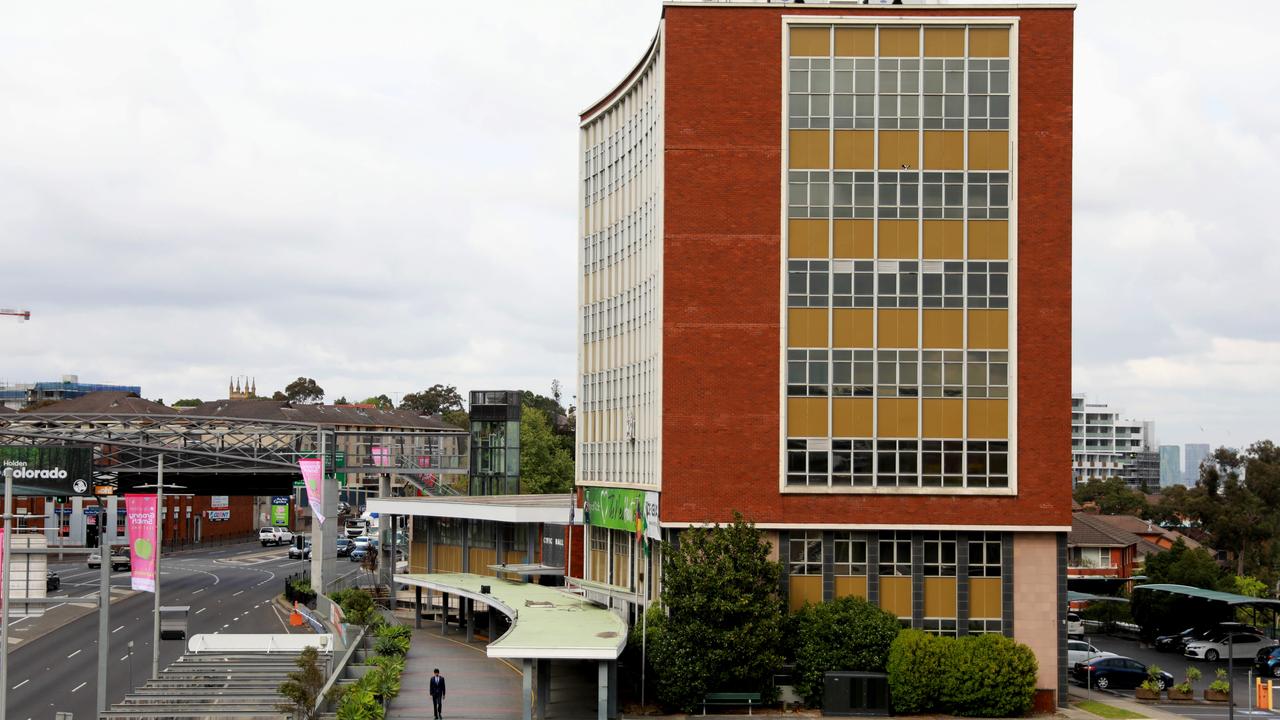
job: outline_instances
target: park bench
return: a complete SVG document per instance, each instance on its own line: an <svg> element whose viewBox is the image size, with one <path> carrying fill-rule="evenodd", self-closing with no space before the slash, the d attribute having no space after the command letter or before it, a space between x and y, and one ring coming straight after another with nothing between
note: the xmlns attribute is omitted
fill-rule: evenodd
<svg viewBox="0 0 1280 720"><path fill-rule="evenodd" d="M753 708L761 705L761 694L749 692L712 692L705 695L702 704L702 714L706 716L706 709L708 705L719 706L748 706L750 716Z"/></svg>

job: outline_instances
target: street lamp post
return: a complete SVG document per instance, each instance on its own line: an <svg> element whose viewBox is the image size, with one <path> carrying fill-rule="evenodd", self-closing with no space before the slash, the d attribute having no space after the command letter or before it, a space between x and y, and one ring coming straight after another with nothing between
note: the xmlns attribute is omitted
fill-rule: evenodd
<svg viewBox="0 0 1280 720"><path fill-rule="evenodd" d="M2 593L2 607L0 607L0 717L6 715L8 690L7 670L8 664L9 609L11 551L11 521L13 468L7 467L3 470L4 478L4 507L3 522L2 559L0 573L0 593Z"/></svg>
<svg viewBox="0 0 1280 720"><path fill-rule="evenodd" d="M174 489L185 489L184 485L165 485L164 480L164 453L158 456L157 475L157 482L150 485L137 485L136 489L155 489L157 500L157 520L158 524L155 547L154 609L152 678L158 680L160 669L161 607L160 603L161 577L161 562L164 533L164 491L166 487Z"/></svg>

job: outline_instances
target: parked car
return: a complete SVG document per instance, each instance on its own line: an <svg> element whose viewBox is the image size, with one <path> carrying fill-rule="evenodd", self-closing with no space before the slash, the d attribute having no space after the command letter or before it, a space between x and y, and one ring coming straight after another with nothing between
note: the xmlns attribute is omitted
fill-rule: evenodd
<svg viewBox="0 0 1280 720"><path fill-rule="evenodd" d="M288 551L288 557L291 559L309 559L311 555L312 542L307 541L302 549L296 546L291 546Z"/></svg>
<svg viewBox="0 0 1280 720"><path fill-rule="evenodd" d="M353 562L359 562L364 560L372 551L369 545L362 546L354 546L349 554L349 559Z"/></svg>
<svg viewBox="0 0 1280 720"><path fill-rule="evenodd" d="M46 592L60 590L60 577L57 572L47 571L46 588Z"/></svg>
<svg viewBox="0 0 1280 720"><path fill-rule="evenodd" d="M1067 613L1067 633L1069 637L1079 637L1084 635L1084 626L1081 617L1075 613Z"/></svg>
<svg viewBox="0 0 1280 720"><path fill-rule="evenodd" d="M1164 649L1160 644L1160 640L1166 640L1166 645L1172 652L1184 653L1190 643L1200 641L1213 641L1232 631L1240 633L1247 633L1255 635L1264 635L1261 631L1255 627L1237 622L1221 622L1209 625L1203 625L1188 629L1171 636L1157 637L1156 642L1156 647L1159 651Z"/></svg>
<svg viewBox="0 0 1280 720"><path fill-rule="evenodd" d="M1068 668L1074 667L1076 664L1085 662L1096 657L1101 657L1114 656L1115 653L1099 650L1094 646L1082 640L1068 640Z"/></svg>
<svg viewBox="0 0 1280 720"><path fill-rule="evenodd" d="M1155 638L1154 645L1155 649L1162 652L1176 652L1180 654L1184 651L1187 644L1199 633L1204 632L1205 628L1197 626L1187 628L1177 633L1162 635Z"/></svg>
<svg viewBox="0 0 1280 720"><path fill-rule="evenodd" d="M263 547L270 545L279 545L292 543L294 537L292 532L285 528L273 527L264 527L260 529L259 536L260 541Z"/></svg>
<svg viewBox="0 0 1280 720"><path fill-rule="evenodd" d="M1229 655L1233 658L1255 658L1259 651L1276 644L1274 640L1252 633L1232 632L1226 635L1217 636L1214 640L1197 640L1188 644L1184 653L1185 657L1213 662Z"/></svg>
<svg viewBox="0 0 1280 720"><path fill-rule="evenodd" d="M1148 667L1139 661L1121 656L1098 657L1076 665L1071 668L1071 679L1082 685L1086 684L1100 689L1123 688L1135 688L1148 679ZM1162 690L1174 684L1174 678L1170 673L1162 671L1156 680L1157 687Z"/></svg>
<svg viewBox="0 0 1280 720"><path fill-rule="evenodd" d="M131 570L131 556L127 547L122 545L116 545L110 547L110 555L109 560L112 571ZM101 566L101 556L100 551L94 551L89 555L87 564L90 569L99 569Z"/></svg>
<svg viewBox="0 0 1280 720"><path fill-rule="evenodd" d="M340 557L347 556L353 548L354 542L349 538L341 537L337 539L337 556Z"/></svg>
<svg viewBox="0 0 1280 720"><path fill-rule="evenodd" d="M1260 677L1267 677L1280 678L1280 643L1260 650L1256 653L1253 665L1254 674Z"/></svg>

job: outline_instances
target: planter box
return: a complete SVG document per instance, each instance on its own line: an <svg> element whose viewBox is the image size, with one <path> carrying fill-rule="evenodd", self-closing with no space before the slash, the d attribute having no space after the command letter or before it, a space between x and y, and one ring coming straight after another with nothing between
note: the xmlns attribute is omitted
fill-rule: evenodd
<svg viewBox="0 0 1280 720"><path fill-rule="evenodd" d="M1138 688L1134 690L1136 699L1140 701L1155 702L1159 701L1161 695L1159 690L1149 690L1142 688Z"/></svg>
<svg viewBox="0 0 1280 720"><path fill-rule="evenodd" d="M1227 702L1229 696L1228 692L1207 689L1203 691L1203 696L1206 701L1217 702Z"/></svg>
<svg viewBox="0 0 1280 720"><path fill-rule="evenodd" d="M1175 688L1168 688L1168 699L1172 701L1194 702L1194 691L1183 692Z"/></svg>

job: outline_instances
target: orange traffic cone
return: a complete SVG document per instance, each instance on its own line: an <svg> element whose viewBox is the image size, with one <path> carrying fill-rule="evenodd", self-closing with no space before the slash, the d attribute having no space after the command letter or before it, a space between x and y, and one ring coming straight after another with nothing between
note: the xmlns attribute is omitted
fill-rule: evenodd
<svg viewBox="0 0 1280 720"><path fill-rule="evenodd" d="M289 622L291 626L297 627L302 626L304 621L301 614L297 610L297 603L295 600L293 604L293 609L290 615Z"/></svg>

